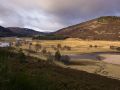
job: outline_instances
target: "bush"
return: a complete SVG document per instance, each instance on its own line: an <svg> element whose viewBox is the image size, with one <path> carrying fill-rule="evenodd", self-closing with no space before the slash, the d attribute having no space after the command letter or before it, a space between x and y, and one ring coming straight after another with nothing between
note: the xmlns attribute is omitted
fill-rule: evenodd
<svg viewBox="0 0 120 90"><path fill-rule="evenodd" d="M51 47L52 48L55 50L57 50L57 46L56 48L53 44Z"/></svg>
<svg viewBox="0 0 120 90"><path fill-rule="evenodd" d="M41 44L36 44L35 46L36 52L40 50L42 48Z"/></svg>
<svg viewBox="0 0 120 90"><path fill-rule="evenodd" d="M71 49L71 47L69 46L65 46L64 45L63 50L67 50L70 51Z"/></svg>
<svg viewBox="0 0 120 90"><path fill-rule="evenodd" d="M55 53L55 60L56 60L60 61L61 57L61 54L59 50Z"/></svg>
<svg viewBox="0 0 120 90"><path fill-rule="evenodd" d="M95 45L94 47L97 48L99 46Z"/></svg>
<svg viewBox="0 0 120 90"><path fill-rule="evenodd" d="M94 46L90 45L88 46L91 48Z"/></svg>
<svg viewBox="0 0 120 90"><path fill-rule="evenodd" d="M62 47L61 43L60 45L59 43L57 46L57 49L61 49Z"/></svg>
<svg viewBox="0 0 120 90"><path fill-rule="evenodd" d="M116 50L118 47L114 46L110 46L110 49Z"/></svg>
<svg viewBox="0 0 120 90"><path fill-rule="evenodd" d="M47 54L47 52L46 48L45 48L41 51L43 55Z"/></svg>
<svg viewBox="0 0 120 90"><path fill-rule="evenodd" d="M22 63L26 63L27 61L26 62L26 57L22 50L21 48L19 51L19 55L18 53L21 64Z"/></svg>
<svg viewBox="0 0 120 90"><path fill-rule="evenodd" d="M120 47L119 47L115 49L119 50L117 51L120 51Z"/></svg>
<svg viewBox="0 0 120 90"><path fill-rule="evenodd" d="M68 65L70 62L70 57L67 55L64 56L63 57L62 55L61 60L63 63Z"/></svg>
<svg viewBox="0 0 120 90"><path fill-rule="evenodd" d="M51 64L52 62L53 64L54 56L51 54L49 54L47 58L47 62Z"/></svg>
<svg viewBox="0 0 120 90"><path fill-rule="evenodd" d="M29 43L29 48L31 51L32 47L32 43Z"/></svg>

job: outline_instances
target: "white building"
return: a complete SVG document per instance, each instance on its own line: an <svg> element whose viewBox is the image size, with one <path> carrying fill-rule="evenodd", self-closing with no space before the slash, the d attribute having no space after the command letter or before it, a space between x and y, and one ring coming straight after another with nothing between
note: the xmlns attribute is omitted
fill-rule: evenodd
<svg viewBox="0 0 120 90"><path fill-rule="evenodd" d="M9 47L10 45L10 43L6 42L0 42L0 47Z"/></svg>

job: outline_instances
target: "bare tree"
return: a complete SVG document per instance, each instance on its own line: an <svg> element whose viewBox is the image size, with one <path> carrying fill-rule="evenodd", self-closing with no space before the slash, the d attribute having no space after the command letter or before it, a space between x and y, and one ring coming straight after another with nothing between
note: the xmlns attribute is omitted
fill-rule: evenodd
<svg viewBox="0 0 120 90"><path fill-rule="evenodd" d="M51 52L48 52L47 61L48 63L52 64L54 59L54 57Z"/></svg>
<svg viewBox="0 0 120 90"><path fill-rule="evenodd" d="M36 52L37 52L42 48L41 44L36 44L35 47Z"/></svg>
<svg viewBox="0 0 120 90"><path fill-rule="evenodd" d="M29 43L29 50L33 49L32 48L32 43Z"/></svg>

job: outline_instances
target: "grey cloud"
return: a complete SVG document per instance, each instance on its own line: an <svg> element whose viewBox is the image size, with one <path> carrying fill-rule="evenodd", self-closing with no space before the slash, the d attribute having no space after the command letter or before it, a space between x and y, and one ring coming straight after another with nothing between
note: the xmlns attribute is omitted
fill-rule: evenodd
<svg viewBox="0 0 120 90"><path fill-rule="evenodd" d="M8 26L14 26L27 27L34 28L38 30L45 31L52 31L57 30L66 26L82 22L83 21L90 20L88 19L94 18L105 15L120 15L120 8L119 3L120 5L120 0L73 0L75 1L71 0L1 0L0 3L0 21L4 21L3 25Z"/></svg>

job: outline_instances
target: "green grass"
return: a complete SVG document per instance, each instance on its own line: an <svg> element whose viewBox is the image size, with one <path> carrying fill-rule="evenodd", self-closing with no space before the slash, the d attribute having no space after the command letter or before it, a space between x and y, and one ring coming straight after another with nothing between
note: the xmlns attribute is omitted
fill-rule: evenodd
<svg viewBox="0 0 120 90"><path fill-rule="evenodd" d="M26 63L20 63L20 56L18 59L19 53L13 53L11 49L0 49L0 74L0 90L120 90L120 81L93 74L90 74L86 72L74 70L67 68L62 68L52 64L50 64L45 61L43 61L39 59L30 57L26 57L26 58L28 62ZM38 62L34 62L35 59Z"/></svg>

